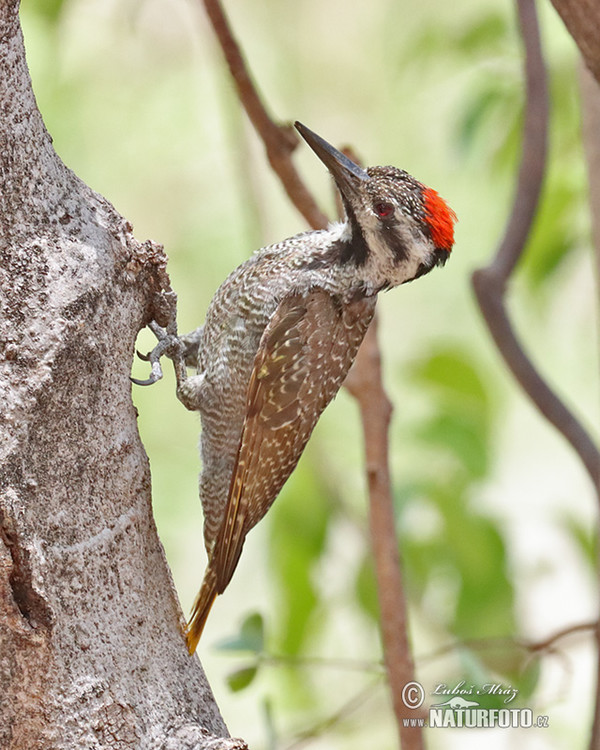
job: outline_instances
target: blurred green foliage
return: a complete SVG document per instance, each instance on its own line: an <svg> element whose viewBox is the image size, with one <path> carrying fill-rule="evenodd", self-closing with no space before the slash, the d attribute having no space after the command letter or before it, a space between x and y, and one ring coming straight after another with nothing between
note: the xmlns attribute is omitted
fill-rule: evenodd
<svg viewBox="0 0 600 750"><path fill-rule="evenodd" d="M489 259L509 210L520 145L522 114L521 50L511 6L500 2L379 0L353 6L309 0L291 4L259 0L225 5L271 110L284 120L301 119L330 139L354 143L367 163L396 163L439 189L459 215L456 248L446 269L382 297L380 334L388 390L396 407L391 437L391 460L398 537L408 595L419 679L430 689L437 683L510 684L519 691L519 707L547 699L541 688L548 662L516 642L522 635L542 637L564 625L566 614L585 619L585 604L557 606L535 588L543 570L551 570L563 593L583 589L583 601L592 602L595 535L590 533L591 503L565 448L531 412L506 374L481 323L469 287L469 272ZM134 223L140 240L149 236L167 246L182 331L196 328L219 281L255 248L306 228L277 185L242 114L199 4L183 0L22 0L22 17L36 97L59 154L85 181L105 195ZM356 701L381 663L376 589L369 545L360 433L355 407L343 393L323 417L300 464L265 521L250 536L234 581L212 612L199 651L232 734L244 736L253 748L286 749L296 737L316 748L395 747L395 731L383 690ZM531 347L581 411L598 415L597 384L589 375L595 363L589 328L593 307L585 306L589 233L573 43L551 10L540 3L553 100L549 168L541 208L515 287L517 319ZM157 523L185 609L190 605L202 575L204 561L197 483L197 419L176 402L170 373L160 385L133 391L152 468ZM571 685L582 729L574 733L555 700L548 747L575 746L584 735L588 692L575 681ZM320 164L300 148L297 162L324 205L332 207L331 191ZM429 738L432 747L457 747L441 729ZM480 703L500 708L498 695ZM142 332L140 349L147 349L152 341Z"/></svg>
<svg viewBox="0 0 600 750"><path fill-rule="evenodd" d="M269 559L279 591L276 645L284 654L298 655L306 644L310 622L319 603L319 592L315 582L314 571L324 553L329 525L332 520L332 510L330 505L323 501L326 491L317 474L303 464L297 471L296 480L281 510L274 516L269 539Z"/></svg>

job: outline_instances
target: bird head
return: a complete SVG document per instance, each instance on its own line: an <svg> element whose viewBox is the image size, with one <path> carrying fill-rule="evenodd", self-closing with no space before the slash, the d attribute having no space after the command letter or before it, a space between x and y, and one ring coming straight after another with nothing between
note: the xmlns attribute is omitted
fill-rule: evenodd
<svg viewBox="0 0 600 750"><path fill-rule="evenodd" d="M352 262L372 269L373 273L384 280L384 286L394 286L414 279L445 263L449 256L454 242L454 225L457 216L436 191L422 184L405 171L392 166L380 166L364 169L304 125L296 121L295 126L304 139L329 170L334 178L341 195L346 215L345 247L340 257L343 262Z"/></svg>

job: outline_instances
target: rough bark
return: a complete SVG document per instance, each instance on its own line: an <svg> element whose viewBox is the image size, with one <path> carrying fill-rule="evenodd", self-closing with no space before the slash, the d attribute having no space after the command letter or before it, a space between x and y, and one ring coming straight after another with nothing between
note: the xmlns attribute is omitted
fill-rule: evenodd
<svg viewBox="0 0 600 750"><path fill-rule="evenodd" d="M245 743L229 739L198 659L188 657L182 632L182 617L152 516L149 465L138 435L128 376L137 330L154 316L160 320L175 303L165 270L166 258L160 246L135 240L131 227L106 200L84 185L57 157L36 106L27 69L16 0L0 2L0 726L0 747L6 750L84 748L243 748Z"/></svg>

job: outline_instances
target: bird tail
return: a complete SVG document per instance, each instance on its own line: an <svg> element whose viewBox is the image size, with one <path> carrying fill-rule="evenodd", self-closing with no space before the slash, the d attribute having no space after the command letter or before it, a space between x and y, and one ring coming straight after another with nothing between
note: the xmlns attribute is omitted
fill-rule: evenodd
<svg viewBox="0 0 600 750"><path fill-rule="evenodd" d="M216 575L210 564L206 571L201 587L194 604L190 620L188 624L187 637L187 642L188 650L190 654L194 653L204 628L205 623L209 613L218 593L216 585Z"/></svg>

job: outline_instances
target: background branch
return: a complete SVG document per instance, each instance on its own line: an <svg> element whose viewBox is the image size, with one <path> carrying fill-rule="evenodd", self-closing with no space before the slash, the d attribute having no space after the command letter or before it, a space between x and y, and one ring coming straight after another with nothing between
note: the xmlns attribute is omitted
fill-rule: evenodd
<svg viewBox="0 0 600 750"><path fill-rule="evenodd" d="M381 681L377 680L372 682L347 701L334 713L326 718L300 733L297 737L291 744L287 746L286 750L299 750L304 747L312 741L319 738L330 729L344 720L351 714L363 706L374 694Z"/></svg>
<svg viewBox="0 0 600 750"><path fill-rule="evenodd" d="M525 246L537 208L545 170L548 122L548 99L546 75L542 56L536 12L533 0L517 0L521 30L525 47L526 108L521 161L514 202L505 234L495 257L489 265L473 273L473 285L480 308L499 351L521 386L542 414L565 436L580 457L594 485L596 492L600 494L600 453L586 430L540 375L525 352L508 317L504 300L506 285Z"/></svg>
<svg viewBox="0 0 600 750"><path fill-rule="evenodd" d="M312 228L325 228L328 222L326 215L322 213L296 170L290 157L299 142L295 130L290 126L278 126L271 118L262 102L224 12L218 0L203 0L205 8L222 50L237 90L239 98L249 118L263 142L270 165L279 178L292 203L303 216Z"/></svg>
<svg viewBox="0 0 600 750"><path fill-rule="evenodd" d="M525 352L515 332L507 312L504 297L507 283L525 247L537 209L546 165L548 128L548 87L534 0L516 0L518 15L525 53L526 106L521 159L514 202L504 237L492 262L485 268L477 270L473 275L473 285L481 311L499 351L518 382L541 413L571 444L580 458L591 479L600 503L600 454L592 439L580 422L540 375ZM600 747L600 673L597 680L596 703L590 748ZM575 4L554 2L563 7ZM600 644L600 632L596 639ZM597 34L594 43L597 48Z"/></svg>
<svg viewBox="0 0 600 750"><path fill-rule="evenodd" d="M369 498L371 544L373 550L377 582L384 657L402 750L417 750L424 746L421 728L405 726L402 721L408 713L402 697L404 685L414 680L414 663L408 637L408 615L398 548L389 466L388 430L392 412L392 406L383 388L380 351L377 341L377 322L375 318L366 335L345 385L358 402L363 430ZM414 719L415 711L410 711Z"/></svg>
<svg viewBox="0 0 600 750"><path fill-rule="evenodd" d="M554 653L558 650L556 644L572 635L595 631L598 626L598 620L577 623L561 629L543 639L536 641L521 638L509 637L493 637L465 639L453 642L419 656L419 662L431 662L460 649L468 648L480 651L488 651L494 649L511 649L515 647L532 654L538 654L543 652Z"/></svg>
<svg viewBox="0 0 600 750"><path fill-rule="evenodd" d="M384 656L401 746L405 750L419 750L424 746L421 727L405 727L402 720L406 715L406 708L402 700L402 690L407 682L414 680L414 665L408 641L406 604L399 559L388 462L388 434L391 406L382 385L380 356L374 319L359 352L345 385L359 403L365 444L370 511L370 528L379 596ZM320 210L300 179L290 157L294 146L288 127L279 127L272 121L260 99L239 47L218 0L203 0L236 86L240 100L266 148L270 163L282 182L290 199L313 228L325 228L328 219Z"/></svg>
<svg viewBox="0 0 600 750"><path fill-rule="evenodd" d="M595 0L550 0L578 45L587 67L598 83L600 83L600 46L597 42L600 38L600 4Z"/></svg>
<svg viewBox="0 0 600 750"><path fill-rule="evenodd" d="M589 203L591 218L595 263L596 281L600 292L600 84L585 66L580 65L580 86L582 103L583 125L583 143L585 151L588 171L589 193Z"/></svg>

